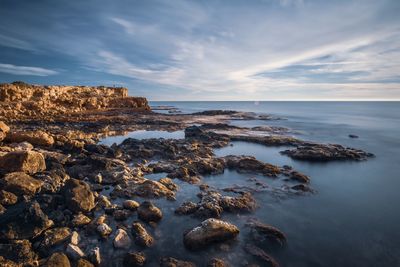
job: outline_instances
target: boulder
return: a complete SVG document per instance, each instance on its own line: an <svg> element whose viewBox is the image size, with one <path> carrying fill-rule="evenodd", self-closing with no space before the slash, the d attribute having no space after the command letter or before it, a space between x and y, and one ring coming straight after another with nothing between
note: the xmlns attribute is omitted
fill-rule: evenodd
<svg viewBox="0 0 400 267"><path fill-rule="evenodd" d="M286 244L286 237L284 233L278 229L270 225L261 222L257 220L250 220L246 225L250 227L251 229L251 235L254 241L258 243L271 242L276 244L280 246L282 246Z"/></svg>
<svg viewBox="0 0 400 267"><path fill-rule="evenodd" d="M95 206L95 197L88 184L82 181L75 179L69 179L65 184L63 188L63 192L65 199L66 204L69 209L74 212L88 212L92 210Z"/></svg>
<svg viewBox="0 0 400 267"><path fill-rule="evenodd" d="M11 132L7 134L6 141L12 143L16 143L27 142L35 146L52 146L54 143L54 138L46 132L38 130L39 131L25 131Z"/></svg>
<svg viewBox="0 0 400 267"><path fill-rule="evenodd" d="M196 265L194 263L186 261L180 260L170 257L164 257L160 259L160 267L196 267Z"/></svg>
<svg viewBox="0 0 400 267"><path fill-rule="evenodd" d="M24 172L30 174L34 174L46 170L46 166L44 157L41 153L33 151L12 151L0 157L0 170L7 172Z"/></svg>
<svg viewBox="0 0 400 267"><path fill-rule="evenodd" d="M91 250L90 251L88 257L89 260L97 266L99 266L101 263L101 259L100 248L98 247L96 247Z"/></svg>
<svg viewBox="0 0 400 267"><path fill-rule="evenodd" d="M118 229L116 232L115 239L114 237L113 244L115 248L121 248L126 249L130 247L131 243L130 237L128 235L126 231L122 229Z"/></svg>
<svg viewBox="0 0 400 267"><path fill-rule="evenodd" d="M234 239L239 233L239 229L234 225L224 221L211 218L204 221L198 226L184 234L184 244L187 248L192 249L199 249L207 246L215 242L222 242L227 240Z"/></svg>
<svg viewBox="0 0 400 267"><path fill-rule="evenodd" d="M141 203L137 211L139 219L140 219L146 222L152 222L150 221L156 222L160 221L162 218L162 211L152 203L148 201L143 201L145 202Z"/></svg>
<svg viewBox="0 0 400 267"><path fill-rule="evenodd" d="M134 222L132 225L132 235L133 235L135 239L135 243L140 246L145 247L149 247L153 245L154 241L153 237L149 234L143 226L143 225L138 222Z"/></svg>
<svg viewBox="0 0 400 267"><path fill-rule="evenodd" d="M77 246L72 244L68 244L66 249L66 253L71 259L76 260L80 259L81 258L85 257L85 253Z"/></svg>
<svg viewBox="0 0 400 267"><path fill-rule="evenodd" d="M75 214L71 222L72 226L79 227L89 224L91 221L91 219L85 215L81 213Z"/></svg>
<svg viewBox="0 0 400 267"><path fill-rule="evenodd" d="M112 228L110 227L105 223L102 223L98 225L96 229L99 234L103 237L105 237L111 234L112 232Z"/></svg>
<svg viewBox="0 0 400 267"><path fill-rule="evenodd" d="M70 229L67 227L56 227L58 228L53 228L45 231L43 235L44 236L40 244L40 247L41 251L45 252L45 253L53 247L62 243L68 239L70 237L71 233Z"/></svg>
<svg viewBox="0 0 400 267"><path fill-rule="evenodd" d="M126 209L133 211L137 210L138 206L139 208L139 203L133 200L125 200L123 203L123 208Z"/></svg>
<svg viewBox="0 0 400 267"><path fill-rule="evenodd" d="M126 254L123 261L124 266L129 267L137 267L144 266L146 262L146 257L144 253L142 252L130 252Z"/></svg>
<svg viewBox="0 0 400 267"><path fill-rule="evenodd" d="M13 173L6 174L2 180L0 181L3 186L4 189L13 193L19 196L24 195L32 196L33 195L38 192L43 184L43 182L32 177L28 175L23 172L11 172Z"/></svg>
<svg viewBox="0 0 400 267"><path fill-rule="evenodd" d="M55 252L48 258L44 265L44 267L70 267L71 265L69 260L67 256L63 253L59 252Z"/></svg>

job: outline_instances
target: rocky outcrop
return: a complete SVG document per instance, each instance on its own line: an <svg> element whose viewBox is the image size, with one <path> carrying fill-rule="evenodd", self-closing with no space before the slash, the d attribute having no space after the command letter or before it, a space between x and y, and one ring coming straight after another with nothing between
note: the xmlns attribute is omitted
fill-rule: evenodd
<svg viewBox="0 0 400 267"><path fill-rule="evenodd" d="M194 228L188 232L184 235L184 243L187 248L192 249L199 249L209 245L215 242L220 242L232 239L236 237L239 233L239 229L234 225L230 223L221 220L213 219L208 219L204 221L198 226Z"/></svg>
<svg viewBox="0 0 400 267"><path fill-rule="evenodd" d="M147 100L141 97L128 97L128 88L116 87L108 87L100 86L96 87L90 86L49 86L33 85L20 82L0 84L0 116L8 119L15 118L19 119L64 114L89 110L99 110L120 108L124 108L140 110L150 110Z"/></svg>

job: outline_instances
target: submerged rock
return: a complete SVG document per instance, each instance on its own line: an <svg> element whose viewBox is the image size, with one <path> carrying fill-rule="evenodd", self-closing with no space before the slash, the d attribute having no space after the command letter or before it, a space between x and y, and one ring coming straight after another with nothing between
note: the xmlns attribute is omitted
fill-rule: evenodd
<svg viewBox="0 0 400 267"><path fill-rule="evenodd" d="M135 243L140 246L145 247L149 247L153 245L154 241L153 237L151 236L143 226L143 225L138 222L134 222L132 225L132 235L133 235L135 239Z"/></svg>
<svg viewBox="0 0 400 267"><path fill-rule="evenodd" d="M137 211L138 213L138 218L146 222L152 222L150 221L156 222L160 221L162 218L162 211L152 203L148 201L145 201L141 203Z"/></svg>
<svg viewBox="0 0 400 267"><path fill-rule="evenodd" d="M260 259L268 265L266 266L275 267L279 267L279 265L277 261L267 253L265 251L258 247L250 244L246 244L244 248L246 252Z"/></svg>
<svg viewBox="0 0 400 267"><path fill-rule="evenodd" d="M123 261L125 267L137 267L144 266L146 262L146 257L144 253L142 252L130 252L126 254Z"/></svg>
<svg viewBox="0 0 400 267"><path fill-rule="evenodd" d="M239 229L234 225L224 221L211 218L204 221L197 227L184 234L184 244L187 248L192 249L199 249L209 245L215 242L222 242L227 240L234 239L239 233Z"/></svg>
<svg viewBox="0 0 400 267"><path fill-rule="evenodd" d="M2 180L0 181L4 188L4 189L9 191L15 194L20 196L22 195L26 195L31 196L38 192L43 184L43 182L32 177L23 172L14 172L12 173L6 174Z"/></svg>
<svg viewBox="0 0 400 267"><path fill-rule="evenodd" d="M131 241L126 231L122 229L118 229L116 232L115 239L114 237L113 244L115 248L129 248L131 244Z"/></svg>
<svg viewBox="0 0 400 267"><path fill-rule="evenodd" d="M46 166L44 157L41 153L33 151L14 151L6 154L0 157L0 170L7 172L24 172L30 174L34 174L46 170Z"/></svg>
<svg viewBox="0 0 400 267"><path fill-rule="evenodd" d="M196 265L194 263L186 261L180 260L170 257L164 257L160 259L160 267L196 267Z"/></svg>
<svg viewBox="0 0 400 267"><path fill-rule="evenodd" d="M93 193L90 189L90 186L85 182L74 179L69 179L66 183L62 190L63 190L64 195L67 206L71 211L76 212L88 212L92 210L95 206L95 198Z"/></svg>
<svg viewBox="0 0 400 267"><path fill-rule="evenodd" d="M285 234L278 229L270 225L261 222L257 220L250 220L246 225L250 227L251 229L251 233L253 240L254 240L259 243L263 243L266 241L272 242L278 244L279 246L283 246L287 242Z"/></svg>

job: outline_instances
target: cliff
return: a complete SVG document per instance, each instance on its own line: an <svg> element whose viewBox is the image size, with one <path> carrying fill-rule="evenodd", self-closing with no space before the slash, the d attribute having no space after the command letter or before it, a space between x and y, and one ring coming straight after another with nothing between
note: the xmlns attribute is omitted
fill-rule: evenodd
<svg viewBox="0 0 400 267"><path fill-rule="evenodd" d="M142 97L128 97L128 88L118 87L119 88L99 86L98 87L86 86L44 86L27 84L22 82L15 82L13 83L6 83L0 84L0 116L6 119L55 115L63 115L73 113L88 111L118 109L150 110L147 100Z"/></svg>

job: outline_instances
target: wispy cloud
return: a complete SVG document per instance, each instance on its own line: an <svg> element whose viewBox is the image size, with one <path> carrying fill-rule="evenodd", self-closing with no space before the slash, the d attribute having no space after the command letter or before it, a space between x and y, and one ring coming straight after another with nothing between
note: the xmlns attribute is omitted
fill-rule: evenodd
<svg viewBox="0 0 400 267"><path fill-rule="evenodd" d="M14 48L31 51L34 51L35 49L32 45L25 41L12 37L1 34L0 35L0 46L4 46Z"/></svg>
<svg viewBox="0 0 400 267"><path fill-rule="evenodd" d="M10 64L6 64L0 63L0 72L16 75L21 75L42 76L46 76L58 74L58 72L53 70L43 68L39 67L25 66L18 66Z"/></svg>

